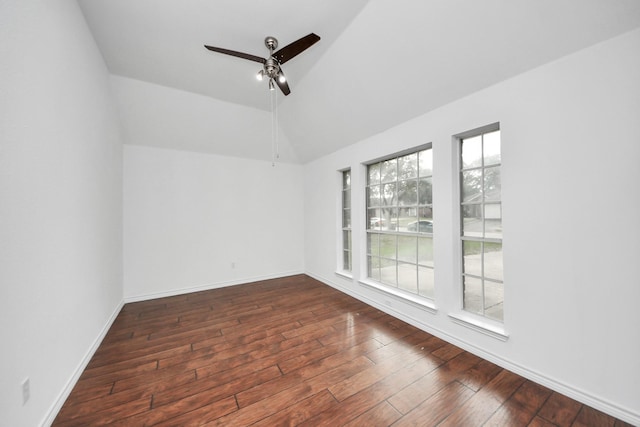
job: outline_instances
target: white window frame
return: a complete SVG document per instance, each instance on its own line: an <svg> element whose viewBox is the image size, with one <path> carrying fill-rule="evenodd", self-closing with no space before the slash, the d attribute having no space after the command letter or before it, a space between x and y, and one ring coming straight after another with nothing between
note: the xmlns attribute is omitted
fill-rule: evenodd
<svg viewBox="0 0 640 427"><path fill-rule="evenodd" d="M338 271L347 276L351 276L353 269L353 216L353 204L352 199L353 195L352 186L352 180L353 176L350 167L340 171L340 221L340 245L341 249L338 267ZM349 177L348 186L345 181L346 173ZM345 265L345 255L348 256L348 265ZM348 213L348 224L345 219ZM347 240L345 242L345 236Z"/></svg>
<svg viewBox="0 0 640 427"><path fill-rule="evenodd" d="M458 227L457 233L459 237L455 242L457 255L455 264L458 281L455 292L457 296L458 310L449 314L450 319L456 323L503 341L507 340L509 336L506 331L504 317L502 321L489 318L478 313L474 313L464 309L463 270L463 242L467 240L502 243L503 239L485 238L467 238L463 237L462 218L462 180L461 176L462 166L462 140L495 131L500 130L500 123L496 122L485 126L461 133L453 136L454 149L452 153L454 157L453 166L454 200L454 211L457 217L455 223ZM502 171L502 160L499 165ZM502 195L499 202L502 204Z"/></svg>
<svg viewBox="0 0 640 427"><path fill-rule="evenodd" d="M401 301L410 303L433 313L437 311L434 299L429 297L404 290L380 282L369 276L369 252L368 241L370 233L384 233L380 230L373 230L369 229L370 221L368 210L368 203L365 199L365 209L364 240L361 246L366 249L363 252L363 260L362 277L360 283ZM367 198L367 191L370 185L367 171L371 165L389 160L398 158L425 150L432 150L432 144L428 143L363 163L363 170L365 178L363 187L366 200ZM385 231L384 234L393 234L403 236L408 236L429 237L433 240L433 233L428 234L415 232L416 233ZM386 299L385 304L391 306L393 301ZM429 205L430 210L433 208L433 199ZM416 261L416 270L420 266L424 267ZM424 178L433 178L433 172L429 176ZM434 272L434 264L429 267ZM417 205L418 209L422 205ZM431 166L433 169L433 161Z"/></svg>

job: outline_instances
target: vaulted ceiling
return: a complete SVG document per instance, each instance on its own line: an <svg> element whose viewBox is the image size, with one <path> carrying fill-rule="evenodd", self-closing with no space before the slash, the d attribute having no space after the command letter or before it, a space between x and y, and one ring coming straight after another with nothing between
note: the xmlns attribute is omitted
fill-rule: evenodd
<svg viewBox="0 0 640 427"><path fill-rule="evenodd" d="M293 93L278 98L278 120L283 141L288 144L287 161L303 163L363 139L474 92L588 46L640 27L640 0L324 0L320 1L272 0L266 2L255 0L78 0L115 83L123 114L139 115L138 123L123 119L127 142L183 149L260 158L269 156L270 126L270 102L266 83L254 79L261 64L207 51L202 45L207 44L265 57L269 55L263 43L265 36L276 36L281 47L313 31L323 39L283 66ZM165 129L174 129L182 135L163 139L162 134L139 130L161 121ZM155 107L164 98L172 101L161 113Z"/></svg>

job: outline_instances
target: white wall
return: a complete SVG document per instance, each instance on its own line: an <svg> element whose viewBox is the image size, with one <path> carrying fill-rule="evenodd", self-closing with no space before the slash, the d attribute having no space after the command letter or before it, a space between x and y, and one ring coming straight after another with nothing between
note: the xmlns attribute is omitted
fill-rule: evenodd
<svg viewBox="0 0 640 427"><path fill-rule="evenodd" d="M227 102L197 94L112 74L111 80L124 132L125 143L129 144L182 150L267 161L273 159L272 140L272 116L270 112ZM279 130L277 149L280 162L297 163L297 158L285 134ZM267 94L271 91L265 91L265 103Z"/></svg>
<svg viewBox="0 0 640 427"><path fill-rule="evenodd" d="M640 176L640 29L564 58L453 103L311 163L305 167L305 265L309 274L515 371L630 422L640 425L640 401L637 387L640 382L640 262L640 192L637 187ZM432 141L434 152L434 231L437 314L433 314L361 286L356 279L366 274L364 259L364 175L362 162ZM502 129L505 292L505 327L510 337L506 343L451 322L448 314L459 311L455 288L459 286L456 248L454 158L452 135L499 121ZM339 203L337 170L348 167L353 169L354 281L335 275Z"/></svg>
<svg viewBox="0 0 640 427"><path fill-rule="evenodd" d="M124 151L124 287L126 300L137 300L300 273L304 272L303 229L303 178L301 166L281 163L272 166L271 162L148 147L126 145Z"/></svg>
<svg viewBox="0 0 640 427"><path fill-rule="evenodd" d="M85 359L122 302L122 201L122 147L114 107L108 91L108 73L76 2L67 0L2 0L0 4L0 340L0 426L15 427L48 424L85 363ZM31 387L31 399L23 407L21 384L28 376Z"/></svg>

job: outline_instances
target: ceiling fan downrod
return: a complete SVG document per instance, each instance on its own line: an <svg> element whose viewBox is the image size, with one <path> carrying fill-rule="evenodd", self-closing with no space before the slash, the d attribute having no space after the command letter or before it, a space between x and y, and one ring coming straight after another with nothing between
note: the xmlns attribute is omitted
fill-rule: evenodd
<svg viewBox="0 0 640 427"><path fill-rule="evenodd" d="M273 56L273 54L278 45L278 41L275 37L269 36L265 38L265 45L269 50L269 58L265 61L263 69L259 73L259 77L265 76L269 78L269 90L275 90L274 79L278 79L279 83L284 83L286 80L285 76L281 72L280 67L277 60Z"/></svg>

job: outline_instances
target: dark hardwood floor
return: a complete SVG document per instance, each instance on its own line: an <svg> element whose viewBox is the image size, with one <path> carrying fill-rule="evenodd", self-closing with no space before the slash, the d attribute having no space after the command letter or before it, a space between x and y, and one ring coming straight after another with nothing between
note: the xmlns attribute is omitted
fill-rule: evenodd
<svg viewBox="0 0 640 427"><path fill-rule="evenodd" d="M301 425L306 426L432 426L625 426L629 425L499 367L348 296L306 276L295 276L125 305L56 418L54 426L114 425L119 426L188 426L192 425L253 426Z"/></svg>

